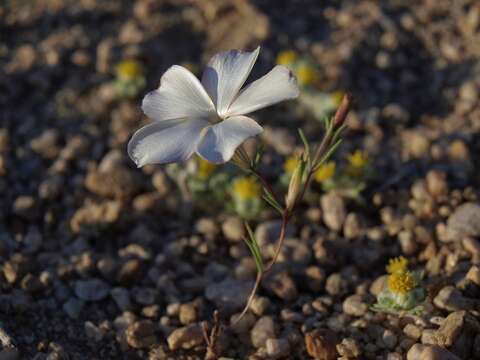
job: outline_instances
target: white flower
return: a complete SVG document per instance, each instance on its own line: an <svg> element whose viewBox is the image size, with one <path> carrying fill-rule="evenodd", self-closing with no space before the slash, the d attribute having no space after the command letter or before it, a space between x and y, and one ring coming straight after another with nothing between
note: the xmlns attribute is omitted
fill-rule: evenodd
<svg viewBox="0 0 480 360"><path fill-rule="evenodd" d="M219 53L212 58L203 74L201 83L192 73L183 67L174 65L165 72L161 79L159 88L146 95L142 103L143 112L155 121L134 133L128 145L129 156L134 160L138 167L148 164L160 164L185 161L195 152L203 158L213 163L224 163L230 160L238 146L245 140L262 132L263 128L252 119L244 115L281 101L297 97L299 92L294 75L285 67L280 65L275 67L267 74L240 90L247 78L258 56L260 48L252 52L244 52L233 50Z"/></svg>

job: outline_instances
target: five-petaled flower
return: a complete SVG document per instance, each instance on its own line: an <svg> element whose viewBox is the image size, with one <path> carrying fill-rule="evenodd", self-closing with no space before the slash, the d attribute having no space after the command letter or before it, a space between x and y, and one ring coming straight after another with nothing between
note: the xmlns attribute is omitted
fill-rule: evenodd
<svg viewBox="0 0 480 360"><path fill-rule="evenodd" d="M195 152L203 158L213 163L225 163L231 159L237 147L248 138L255 136L262 132L263 128L252 119L244 115L281 101L297 97L299 92L295 77L285 66L278 65L265 75L241 89L250 73L259 53L258 47L254 52L244 52L233 50L219 53L212 58L203 74L201 82L189 71L183 67L176 65L169 68L161 78L160 87L146 95L142 103L143 112L155 121L135 132L128 145L129 156L134 160L138 167L148 164L163 164L187 160Z"/></svg>

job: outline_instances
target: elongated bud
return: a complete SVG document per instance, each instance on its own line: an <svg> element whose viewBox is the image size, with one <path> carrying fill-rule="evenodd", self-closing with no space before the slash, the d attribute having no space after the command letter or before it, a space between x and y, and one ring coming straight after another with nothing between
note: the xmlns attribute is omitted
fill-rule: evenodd
<svg viewBox="0 0 480 360"><path fill-rule="evenodd" d="M244 150L243 145L240 145L236 150L231 160L234 164L241 168L241 169L246 170L250 169L251 165L251 161L249 156L245 149Z"/></svg>
<svg viewBox="0 0 480 360"><path fill-rule="evenodd" d="M306 165L307 161L306 161L303 156L299 160L297 166L294 171L290 180L288 191L286 197L286 208L288 211L292 210L296 202L298 196L302 188L303 183L305 175Z"/></svg>
<svg viewBox="0 0 480 360"><path fill-rule="evenodd" d="M338 129L339 127L343 125L350 110L352 105L353 100L353 96L349 93L346 93L343 97L340 105L335 114L334 119L334 127Z"/></svg>

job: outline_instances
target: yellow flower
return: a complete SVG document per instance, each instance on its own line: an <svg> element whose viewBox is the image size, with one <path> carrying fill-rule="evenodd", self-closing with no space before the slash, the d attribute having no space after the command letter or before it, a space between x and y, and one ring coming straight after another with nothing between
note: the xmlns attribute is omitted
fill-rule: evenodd
<svg viewBox="0 0 480 360"><path fill-rule="evenodd" d="M400 257L394 258L389 260L389 264L386 268L386 270L389 274L404 273L408 271L408 261L405 257L401 256Z"/></svg>
<svg viewBox="0 0 480 360"><path fill-rule="evenodd" d="M243 177L233 180L233 191L234 195L238 196L241 200L249 200L260 197L261 193L261 188L258 184L253 177Z"/></svg>
<svg viewBox="0 0 480 360"><path fill-rule="evenodd" d="M286 50L281 52L277 55L276 62L279 65L289 65L293 63L297 60L298 57L295 51L291 50Z"/></svg>
<svg viewBox="0 0 480 360"><path fill-rule="evenodd" d="M396 294L405 295L415 288L416 284L412 274L408 271L401 273L394 273L388 276L387 283L388 288L391 292Z"/></svg>
<svg viewBox="0 0 480 360"><path fill-rule="evenodd" d="M294 156L291 156L287 158L284 163L283 166L284 171L288 174L292 174L297 167L299 162L299 161L298 157Z"/></svg>
<svg viewBox="0 0 480 360"><path fill-rule="evenodd" d="M363 175L363 171L367 164L368 164L369 158L368 160L368 155L365 151L357 150L355 152L348 155L347 158L349 165L347 169L347 173L351 176L355 177L359 177Z"/></svg>
<svg viewBox="0 0 480 360"><path fill-rule="evenodd" d="M345 94L343 91L339 90L332 92L331 94L331 98L336 107L340 106L341 103Z"/></svg>
<svg viewBox="0 0 480 360"><path fill-rule="evenodd" d="M212 174L216 167L215 165L201 158L198 159L197 168L197 173L200 178L205 179L209 177Z"/></svg>
<svg viewBox="0 0 480 360"><path fill-rule="evenodd" d="M335 173L336 168L336 164L332 161L333 162L328 162L322 165L315 171L314 175L314 179L318 182L320 183L329 179L333 177Z"/></svg>
<svg viewBox="0 0 480 360"><path fill-rule="evenodd" d="M312 85L316 82L318 78L318 74L314 67L308 64L302 64L296 69L296 74L299 85L304 86Z"/></svg>
<svg viewBox="0 0 480 360"><path fill-rule="evenodd" d="M117 75L121 78L126 79L132 79L138 76L142 75L143 70L143 66L142 65L139 61L133 60L124 60L117 65L116 70Z"/></svg>

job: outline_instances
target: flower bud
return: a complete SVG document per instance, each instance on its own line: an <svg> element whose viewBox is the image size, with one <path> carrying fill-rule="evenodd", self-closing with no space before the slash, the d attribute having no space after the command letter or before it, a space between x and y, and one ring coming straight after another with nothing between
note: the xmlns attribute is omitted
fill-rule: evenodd
<svg viewBox="0 0 480 360"><path fill-rule="evenodd" d="M335 114L334 119L334 125L337 129L341 126L343 125L350 110L352 105L353 100L353 96L349 93L346 93L343 97L342 101Z"/></svg>
<svg viewBox="0 0 480 360"><path fill-rule="evenodd" d="M286 208L288 211L292 210L296 202L298 196L301 190L304 181L306 166L306 161L303 157L299 159L298 164L293 173L291 177L286 198Z"/></svg>

